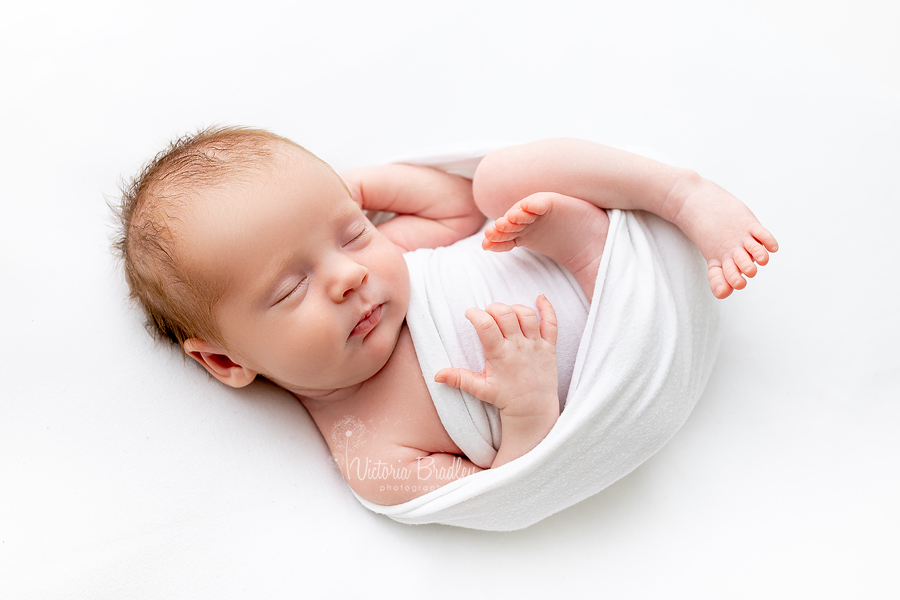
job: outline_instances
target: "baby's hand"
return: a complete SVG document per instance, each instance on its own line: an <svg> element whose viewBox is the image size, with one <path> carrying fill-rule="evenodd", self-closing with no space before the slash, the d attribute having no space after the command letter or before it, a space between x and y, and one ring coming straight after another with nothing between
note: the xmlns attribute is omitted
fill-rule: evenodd
<svg viewBox="0 0 900 600"><path fill-rule="evenodd" d="M485 366L482 372L477 374L467 369L449 368L440 370L435 376L435 381L456 387L499 408L504 422L510 418L538 419L545 423L549 417L555 421L559 414L556 351L558 324L555 312L549 301L542 295L536 300L541 316L540 323L533 309L520 305L491 304L484 311L473 307L464 314L473 325L484 348Z"/></svg>

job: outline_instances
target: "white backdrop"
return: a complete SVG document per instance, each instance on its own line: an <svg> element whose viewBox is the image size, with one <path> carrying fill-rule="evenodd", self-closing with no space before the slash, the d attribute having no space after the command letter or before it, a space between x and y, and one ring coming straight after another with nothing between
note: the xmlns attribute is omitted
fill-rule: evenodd
<svg viewBox="0 0 900 600"><path fill-rule="evenodd" d="M265 598L585 596L621 598L897 597L900 523L900 362L895 243L900 201L895 181L900 163L900 95L739 4L710 2L413 2L88 2L17 5L0 19L0 106L7 120L0 136L0 306L4 321L0 353L0 598ZM652 150L717 182L745 200L778 238L781 250L748 289L727 300L728 318L719 366L691 420L661 453L601 494L526 530L502 535L437 526L404 526L369 513L352 498L304 409L285 392L261 383L241 392L226 389L147 336L109 252L110 221L104 200L172 137L212 123L254 125L291 137L340 169L447 143L483 139L524 140L563 135Z"/></svg>

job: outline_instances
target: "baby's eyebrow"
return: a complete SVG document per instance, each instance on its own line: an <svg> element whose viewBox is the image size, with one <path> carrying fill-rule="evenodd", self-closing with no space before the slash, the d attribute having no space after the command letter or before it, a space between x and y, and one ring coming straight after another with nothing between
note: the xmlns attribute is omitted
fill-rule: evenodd
<svg viewBox="0 0 900 600"><path fill-rule="evenodd" d="M340 213L336 220L339 225L343 225L354 219L363 213L362 209L359 205L354 202L352 202L349 208Z"/></svg>

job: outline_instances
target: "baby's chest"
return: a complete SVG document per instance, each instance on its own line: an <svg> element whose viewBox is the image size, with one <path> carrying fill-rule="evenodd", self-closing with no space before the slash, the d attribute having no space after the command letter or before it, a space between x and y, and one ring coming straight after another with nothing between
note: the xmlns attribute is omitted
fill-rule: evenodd
<svg viewBox="0 0 900 600"><path fill-rule="evenodd" d="M459 449L450 438L440 420L423 376L408 329L404 324L390 360L369 385L367 404L372 411L368 420L375 433L386 442L417 448L430 452L460 453Z"/></svg>

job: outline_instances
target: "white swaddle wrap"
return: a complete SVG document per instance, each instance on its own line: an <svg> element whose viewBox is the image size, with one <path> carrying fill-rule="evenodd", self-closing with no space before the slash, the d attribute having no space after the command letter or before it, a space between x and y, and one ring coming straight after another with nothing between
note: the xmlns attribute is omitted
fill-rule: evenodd
<svg viewBox="0 0 900 600"><path fill-rule="evenodd" d="M499 443L497 410L449 386L432 383L435 371L450 366L482 370L483 353L472 326L462 314L470 306L484 307L492 302L519 303L534 307L537 295L542 292L551 300L560 320L558 355L561 391L567 386L564 411L546 438L533 451L500 467L474 473L398 506L381 506L359 499L367 508L407 524L439 523L488 530L518 530L591 496L632 471L662 447L686 420L705 386L717 354L720 310L708 287L705 263L696 248L676 227L649 213L610 210L610 227L589 310L585 315L585 297L571 275L542 256L519 250L505 256L479 250L480 238L464 240L455 247L408 254L412 292L407 320L424 376L442 421L454 442L478 465L489 464ZM526 276L517 280L516 264ZM556 289L535 289L544 283Z"/></svg>
<svg viewBox="0 0 900 600"><path fill-rule="evenodd" d="M419 363L441 421L450 436L468 458L480 467L490 468L500 444L501 434L499 410L456 388L433 382L434 373L447 366L464 367L478 373L485 365L483 348L474 328L463 314L472 307L484 308L493 302L528 305L538 313L535 301L539 294L544 293L555 307L559 325L557 359L559 379L558 390L562 410L568 390L582 333L588 317L589 302L572 274L551 259L525 248L518 248L506 253L485 252L480 246L484 233L480 232L449 247L417 250L404 255L410 272L410 299L407 320Z"/></svg>

